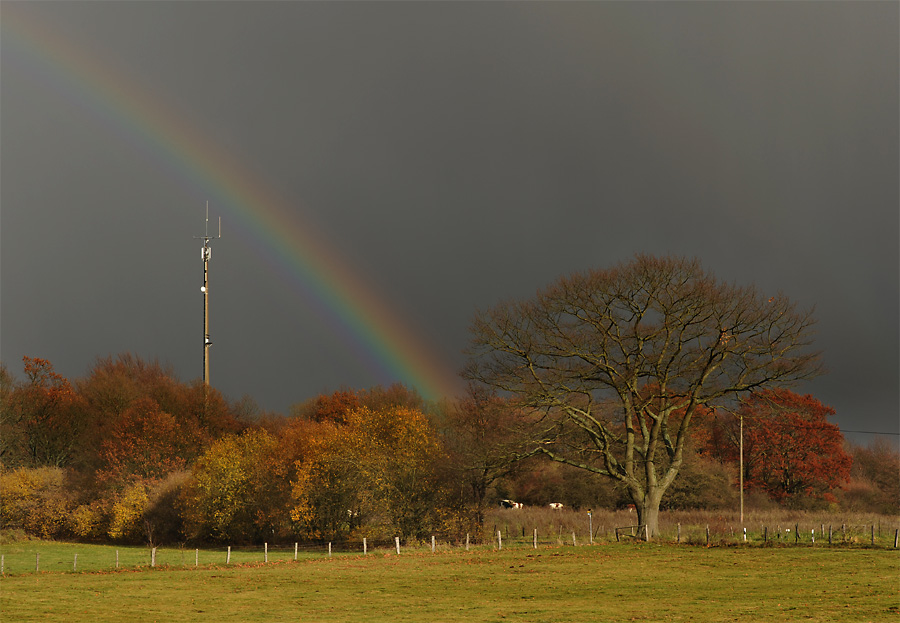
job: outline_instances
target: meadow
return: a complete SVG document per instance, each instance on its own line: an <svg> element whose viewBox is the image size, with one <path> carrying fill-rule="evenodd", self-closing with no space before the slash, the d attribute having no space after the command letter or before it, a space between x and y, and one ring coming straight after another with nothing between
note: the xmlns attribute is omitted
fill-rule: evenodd
<svg viewBox="0 0 900 623"><path fill-rule="evenodd" d="M900 553L890 545L748 544L737 543L708 547L667 542L597 541L592 545L541 544L535 549L528 539L508 539L501 549L490 543L470 548L441 543L433 553L428 543L402 547L400 556L392 546L328 554L319 550L301 548L295 561L292 546L270 549L267 564L260 548L235 549L227 566L223 549L201 550L197 567L194 549L158 549L156 567L149 568L149 549L34 541L3 544L5 574L0 580L0 612L3 621L256 621L361 622L384 621L512 621L547 622L660 621L800 621L823 622L900 621ZM117 550L120 566L109 568ZM79 553L77 571L72 570L74 554ZM40 572L32 568L39 553Z"/></svg>

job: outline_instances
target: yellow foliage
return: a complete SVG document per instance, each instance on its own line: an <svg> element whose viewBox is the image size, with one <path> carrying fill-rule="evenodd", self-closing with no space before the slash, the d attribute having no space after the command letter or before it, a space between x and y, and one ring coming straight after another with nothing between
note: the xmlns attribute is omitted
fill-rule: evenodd
<svg viewBox="0 0 900 623"><path fill-rule="evenodd" d="M79 506L72 511L68 518L68 527L72 534L78 537L85 538L93 538L99 536L105 520L102 504L98 502L88 505L83 505Z"/></svg>
<svg viewBox="0 0 900 623"><path fill-rule="evenodd" d="M443 449L426 417L418 410L400 406L390 406L374 410L364 407L348 413L344 426L336 426L318 440L305 459L298 462L296 479L293 483L293 506L290 517L310 535L320 537L351 533L360 534L364 525L368 534L398 535L406 537L420 536L437 521L434 502L438 494L435 473L437 462L444 458Z"/></svg>
<svg viewBox="0 0 900 623"><path fill-rule="evenodd" d="M134 483L126 488L117 498L112 507L112 515L108 535L114 539L133 539L139 537L142 532L142 517L149 500L147 488L143 483Z"/></svg>
<svg viewBox="0 0 900 623"><path fill-rule="evenodd" d="M24 529L26 533L45 538L64 535L68 512L71 504L68 498L63 469L53 467L43 467L30 469L21 469L0 474L0 521L4 527L16 527Z"/></svg>
<svg viewBox="0 0 900 623"><path fill-rule="evenodd" d="M193 469L191 484L186 494L189 510L187 522L192 533L197 536L226 540L271 532L280 515L282 523L287 520L287 510L279 506L279 471L273 469L273 462L278 450L278 440L264 429L247 430L242 435L226 435L214 443L198 460Z"/></svg>

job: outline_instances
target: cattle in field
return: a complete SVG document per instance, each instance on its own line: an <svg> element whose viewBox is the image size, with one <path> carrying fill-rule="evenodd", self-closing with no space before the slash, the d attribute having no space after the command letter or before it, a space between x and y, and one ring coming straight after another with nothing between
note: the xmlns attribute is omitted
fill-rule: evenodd
<svg viewBox="0 0 900 623"><path fill-rule="evenodd" d="M558 510L562 509L564 505L561 503L550 503L549 506L552 509Z"/></svg>
<svg viewBox="0 0 900 623"><path fill-rule="evenodd" d="M504 499L499 502L501 508L510 509L520 509L524 506L522 504L508 499Z"/></svg>

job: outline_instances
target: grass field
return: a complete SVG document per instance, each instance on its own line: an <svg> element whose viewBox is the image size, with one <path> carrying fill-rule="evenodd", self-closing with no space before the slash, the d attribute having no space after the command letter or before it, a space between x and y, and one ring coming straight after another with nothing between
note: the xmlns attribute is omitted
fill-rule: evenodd
<svg viewBox="0 0 900 623"><path fill-rule="evenodd" d="M3 621L302 621L306 622L437 621L619 622L624 621L723 621L900 622L900 551L882 548L842 547L706 547L636 542L599 544L592 546L557 546L454 549L407 549L399 556L391 549L328 556L318 552L302 552L295 563L292 548L270 552L268 565L261 562L261 551L235 551L227 567L221 550L200 552L200 567L194 567L194 550L175 550L159 550L156 568L150 569L147 548L121 548L28 541L3 547L7 574L0 579L0 614ZM118 548L120 570L89 571L108 567ZM33 564L40 552L41 572L35 574ZM71 570L75 552L79 552L77 573Z"/></svg>

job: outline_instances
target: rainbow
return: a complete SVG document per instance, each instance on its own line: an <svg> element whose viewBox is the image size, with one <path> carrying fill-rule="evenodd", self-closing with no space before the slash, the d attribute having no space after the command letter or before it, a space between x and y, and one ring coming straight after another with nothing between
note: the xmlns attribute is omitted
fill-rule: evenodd
<svg viewBox="0 0 900 623"><path fill-rule="evenodd" d="M171 110L120 69L67 38L63 33L11 4L4 4L1 24L7 65L26 71L29 77L66 97L97 118L148 157L203 192L213 206L226 212L264 259L277 273L297 286L342 345L367 366L378 383L398 381L415 388L428 400L454 396L459 390L457 374L418 337L405 328L402 318L366 287L333 249L323 244L311 223L298 223L296 214L257 177L183 118Z"/></svg>

